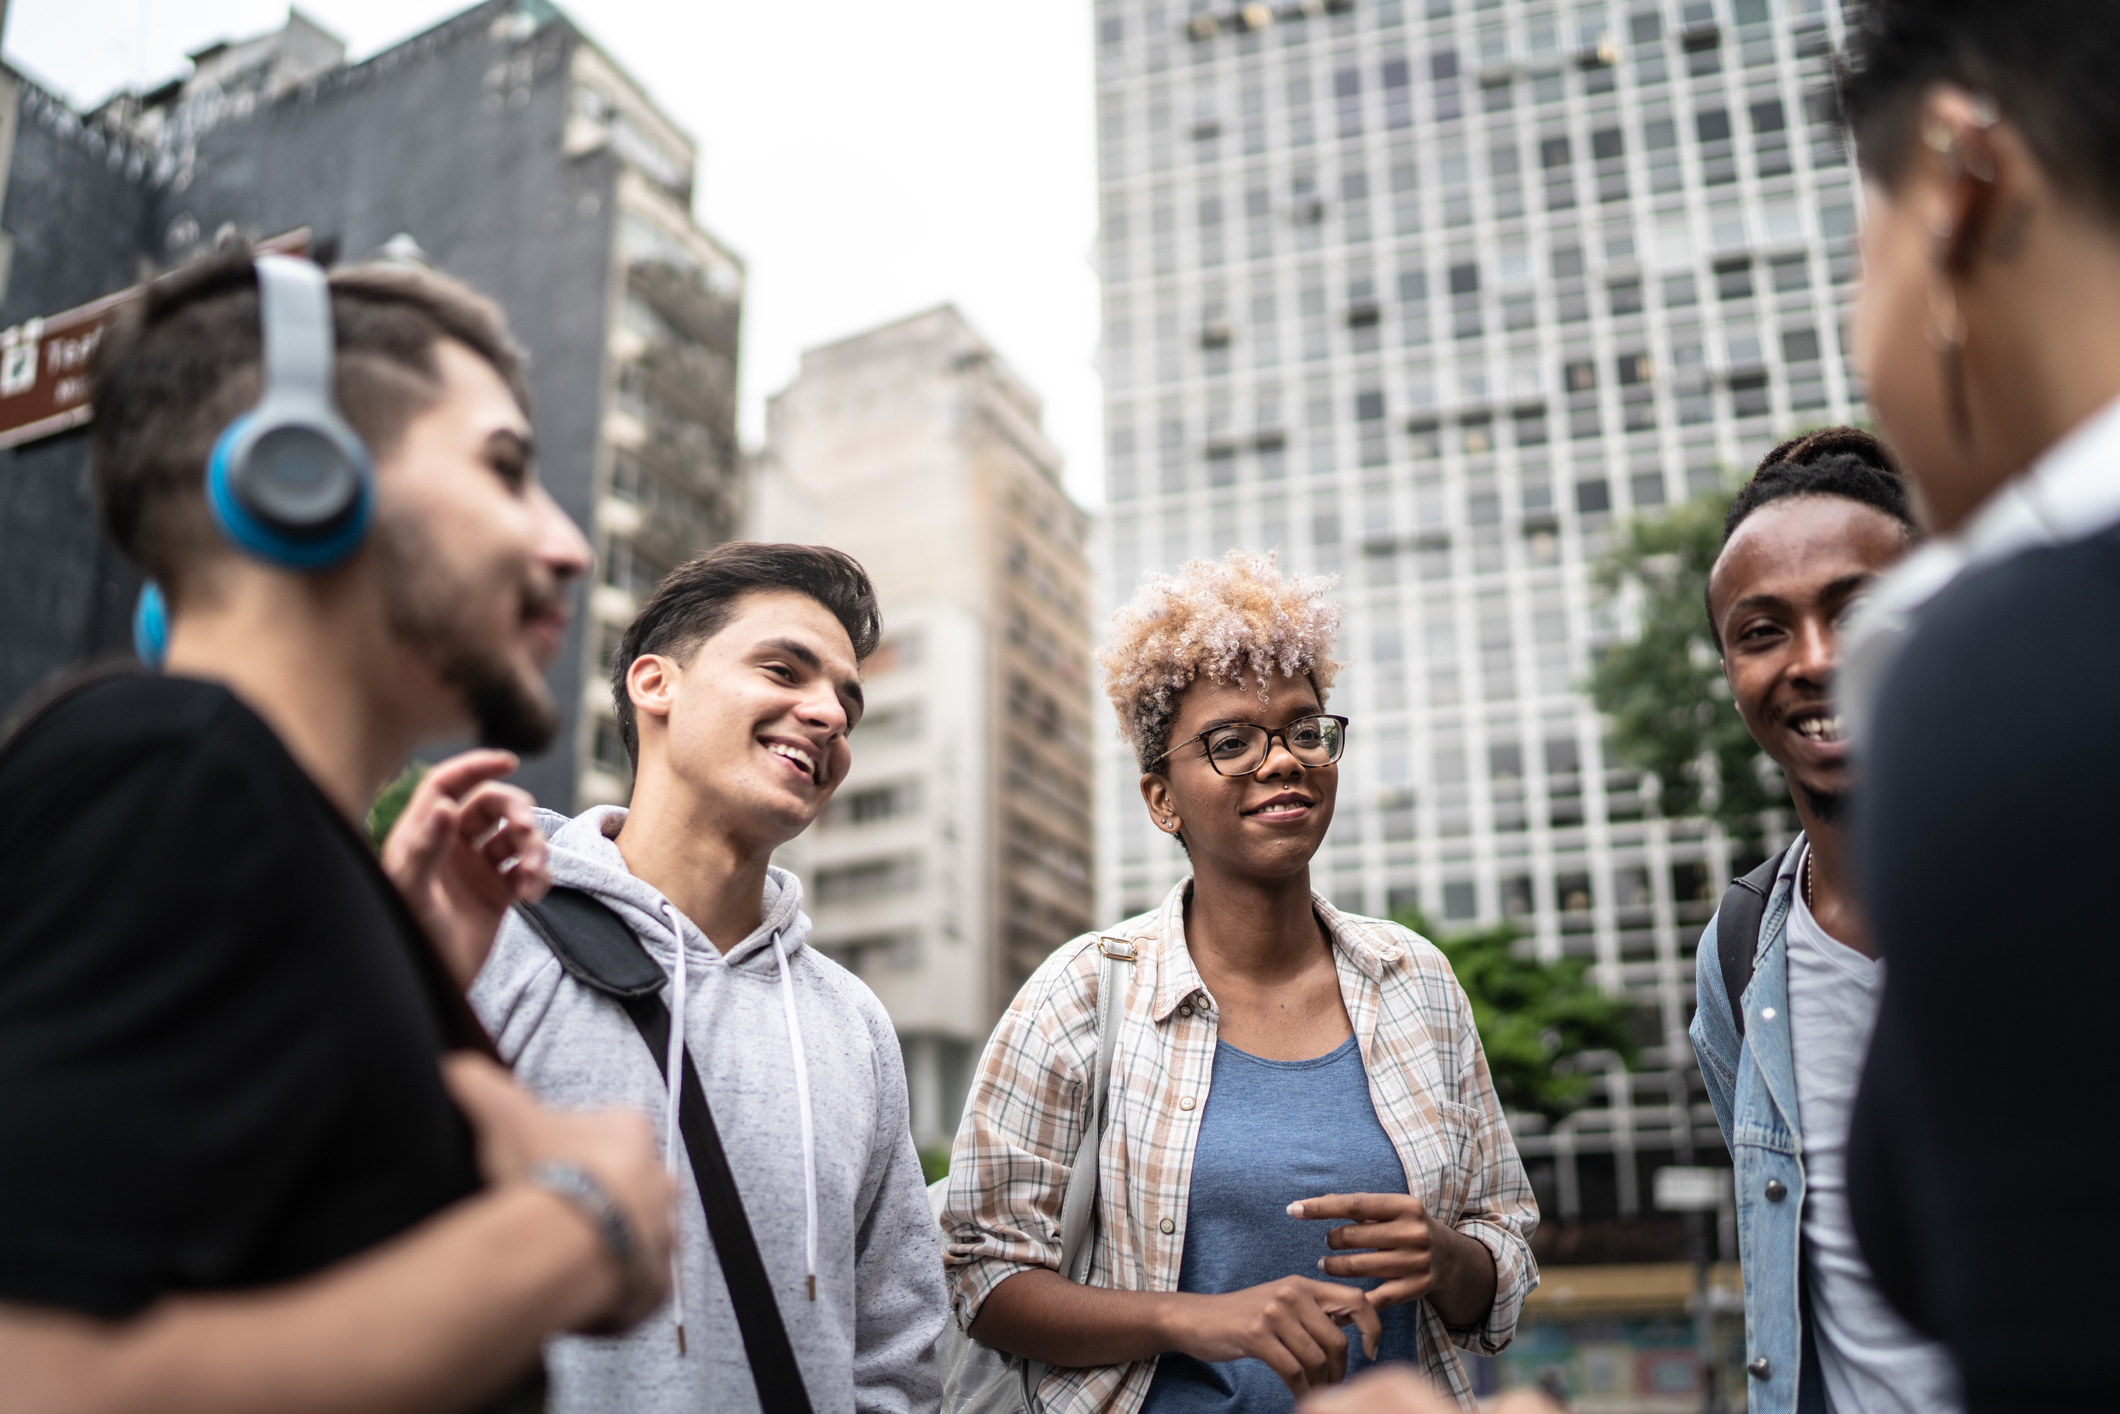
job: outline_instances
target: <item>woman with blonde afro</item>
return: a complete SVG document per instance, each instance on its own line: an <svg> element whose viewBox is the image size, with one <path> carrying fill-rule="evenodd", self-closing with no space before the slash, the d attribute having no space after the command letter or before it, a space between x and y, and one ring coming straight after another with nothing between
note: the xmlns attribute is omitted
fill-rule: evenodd
<svg viewBox="0 0 2120 1414"><path fill-rule="evenodd" d="M1025 983L986 1049L956 1141L943 1216L957 1319L976 1341L1045 1366L1038 1393L1045 1411L1277 1411L1373 1360L1413 1361L1462 1405L1472 1392L1454 1345L1493 1354L1507 1344L1537 1272L1528 1247L1537 1209L1497 1101L1467 1001L1439 951L1401 926L1339 911L1311 887L1310 866L1332 819L1348 720L1327 712L1338 614L1326 581L1281 575L1269 557L1236 552L1148 582L1116 616L1101 660L1120 725L1141 764L1140 795L1152 821L1187 850L1193 872L1153 911L1062 947ZM1123 987L1098 1154L1095 1218L1086 1283L1060 1273L1061 1204L1078 1145L1093 1123L1101 975Z"/></svg>

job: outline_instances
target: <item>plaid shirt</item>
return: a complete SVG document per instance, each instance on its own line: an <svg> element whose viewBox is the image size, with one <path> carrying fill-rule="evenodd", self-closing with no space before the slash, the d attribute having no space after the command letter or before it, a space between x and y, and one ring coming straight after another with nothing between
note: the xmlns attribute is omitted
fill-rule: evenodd
<svg viewBox="0 0 2120 1414"><path fill-rule="evenodd" d="M1073 941L1050 956L1018 994L987 1046L954 1149L943 1222L956 1317L967 1330L990 1293L1007 1277L1032 1267L1059 1268L1061 1203L1074 1154L1088 1121L1096 1052L1098 937L1126 937L1135 943L1136 962L1116 964L1127 985L1106 1129L1099 1147L1099 1186L1089 1283L1118 1289L1174 1292L1179 1284L1194 1147L1206 1104L1218 1032L1215 1009L1185 946L1183 902L1190 879L1174 888L1158 911ZM1523 1301L1539 1280L1528 1242L1538 1218L1535 1201L1495 1094L1467 1001L1444 957L1427 941L1390 922L1340 913L1314 894L1314 906L1332 936L1340 990L1366 1068L1375 1111L1409 1175L1408 1189L1434 1215L1489 1247L1498 1277L1495 1301L1483 1325L1448 1329L1427 1302L1421 1302L1418 1339L1423 1367L1468 1407L1473 1393L1452 1342L1491 1354L1510 1343ZM1156 1361L1047 1372L1039 1393L1048 1412L1135 1414L1146 1397Z"/></svg>

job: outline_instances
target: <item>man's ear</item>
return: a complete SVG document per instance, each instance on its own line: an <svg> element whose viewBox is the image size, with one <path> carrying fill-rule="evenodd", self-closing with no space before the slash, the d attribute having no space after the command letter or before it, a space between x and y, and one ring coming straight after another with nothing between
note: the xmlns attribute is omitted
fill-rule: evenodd
<svg viewBox="0 0 2120 1414"><path fill-rule="evenodd" d="M673 659L657 654L642 654L631 663L626 676L627 691L637 715L650 715L660 718L668 718L679 690L680 669Z"/></svg>

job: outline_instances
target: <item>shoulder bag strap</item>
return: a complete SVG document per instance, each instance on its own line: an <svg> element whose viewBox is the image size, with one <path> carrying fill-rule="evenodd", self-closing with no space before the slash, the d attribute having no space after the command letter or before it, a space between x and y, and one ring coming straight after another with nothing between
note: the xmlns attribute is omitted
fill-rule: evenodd
<svg viewBox="0 0 2120 1414"><path fill-rule="evenodd" d="M1759 934L1769 894L1787 852L1786 848L1728 886L1716 916L1718 958L1733 1019L1740 1039L1745 1033L1745 1023L1742 996L1753 974Z"/></svg>
<svg viewBox="0 0 2120 1414"><path fill-rule="evenodd" d="M1076 1152L1062 1203L1060 1273L1072 1282L1086 1282L1091 1260L1091 1243L1098 1189L1099 1147L1108 1116L1108 1097L1114 1057L1123 1020L1127 978L1117 964L1134 962L1133 944L1128 940L1099 938L1097 1050L1093 1074L1090 1118ZM1036 1394L1048 1366L1028 1359L1022 1363L1024 1409L1039 1414L1042 1408Z"/></svg>
<svg viewBox="0 0 2120 1414"><path fill-rule="evenodd" d="M695 1065L685 1049L679 1086L679 1123L710 1234L748 1358L761 1408L772 1413L809 1414L811 1406L761 1257ZM589 893L556 887L542 903L518 905L570 975L618 1000L641 1035L660 1074L667 1056L671 1017L660 995L663 973L624 921Z"/></svg>

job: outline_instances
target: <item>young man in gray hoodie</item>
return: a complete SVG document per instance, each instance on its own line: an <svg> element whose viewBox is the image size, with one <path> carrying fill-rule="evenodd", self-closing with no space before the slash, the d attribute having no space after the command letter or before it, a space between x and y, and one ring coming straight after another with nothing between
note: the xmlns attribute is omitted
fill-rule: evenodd
<svg viewBox="0 0 2120 1414"><path fill-rule="evenodd" d="M799 880L769 863L773 851L813 822L849 769L848 734L863 710L858 666L877 645L881 624L867 576L849 556L818 547L731 543L671 572L627 631L612 668L614 704L636 775L630 808L596 807L573 819L541 811L555 887L585 891L624 921L668 979L663 991L701 1080L812 1410L918 1412L938 1406L941 1376L931 1348L947 1317L939 1244L910 1133L902 1061L889 1016L861 981L807 947ZM677 1301L625 1336L560 1338L546 1352L558 1414L758 1409L759 1396L683 1142L672 1120L664 1135L680 1187ZM620 1003L569 975L539 932L518 916L506 924L470 999L522 1083L555 1106L633 1105L666 1115L664 1068Z"/></svg>

